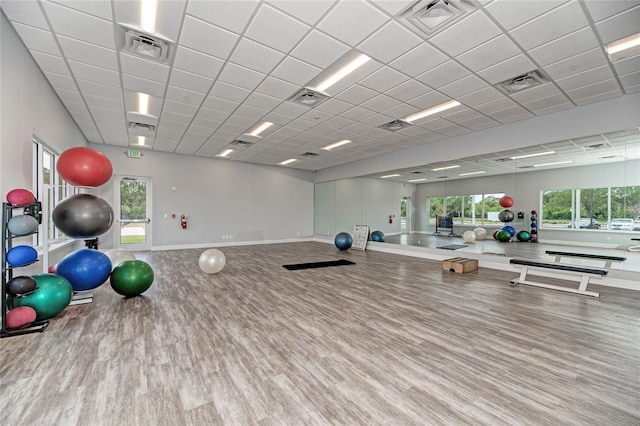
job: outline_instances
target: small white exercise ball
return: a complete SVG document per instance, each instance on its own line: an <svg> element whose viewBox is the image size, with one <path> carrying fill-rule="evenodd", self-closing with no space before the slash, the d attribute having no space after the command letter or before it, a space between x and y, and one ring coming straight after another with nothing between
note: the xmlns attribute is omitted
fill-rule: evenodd
<svg viewBox="0 0 640 426"><path fill-rule="evenodd" d="M466 242L474 242L476 239L476 234L473 232L475 231L468 230L470 231L465 231L463 234L463 240Z"/></svg>
<svg viewBox="0 0 640 426"><path fill-rule="evenodd" d="M214 274L220 272L224 267L226 263L226 258L223 252L217 249L208 249L201 254L199 260L199 266L202 271L208 274Z"/></svg>
<svg viewBox="0 0 640 426"><path fill-rule="evenodd" d="M475 235L475 239L479 241L486 239L487 235L488 235L486 230L484 228L478 227L479 228L475 228L473 231Z"/></svg>
<svg viewBox="0 0 640 426"><path fill-rule="evenodd" d="M135 255L129 251L124 249L113 249L103 252L111 261L112 266L112 270L126 260L136 260Z"/></svg>

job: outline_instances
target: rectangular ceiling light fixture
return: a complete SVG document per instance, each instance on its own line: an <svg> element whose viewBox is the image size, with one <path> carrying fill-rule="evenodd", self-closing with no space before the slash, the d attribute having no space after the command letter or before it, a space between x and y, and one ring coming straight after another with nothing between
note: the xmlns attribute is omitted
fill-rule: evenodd
<svg viewBox="0 0 640 426"><path fill-rule="evenodd" d="M634 56L639 53L640 49L640 32L621 39L617 40L606 45L606 50L611 59L614 60L622 59L628 57ZM634 49L628 52L626 51L630 49Z"/></svg>
<svg viewBox="0 0 640 426"><path fill-rule="evenodd" d="M381 178L385 178L398 177L402 175L398 174L391 174L389 175L381 176Z"/></svg>
<svg viewBox="0 0 640 426"><path fill-rule="evenodd" d="M547 155L553 154L556 152L554 151L545 151L547 152L543 152L528 154L517 156L510 157L511 160L515 160L520 159L533 157Z"/></svg>
<svg viewBox="0 0 640 426"><path fill-rule="evenodd" d="M461 105L460 102L453 100L446 102L432 107L417 113L412 114L404 118L403 121L411 123L414 121L424 118Z"/></svg>
<svg viewBox="0 0 640 426"><path fill-rule="evenodd" d="M564 161L548 163L533 165L533 167L541 167L557 165L568 164L574 162L570 160L567 161Z"/></svg>
<svg viewBox="0 0 640 426"><path fill-rule="evenodd" d="M292 163L298 161L297 159L293 158L286 160L279 163L277 164L283 165L287 165Z"/></svg>
<svg viewBox="0 0 640 426"><path fill-rule="evenodd" d="M235 150L231 149L227 149L216 155L218 157L223 157L227 158L229 154L230 154Z"/></svg>
<svg viewBox="0 0 640 426"><path fill-rule="evenodd" d="M261 133L268 128L273 125L273 123L264 121L266 122L263 122L255 128L255 129L248 133L250 136L254 136L257 137Z"/></svg>
<svg viewBox="0 0 640 426"><path fill-rule="evenodd" d="M341 68L331 75L314 88L318 91L323 92L334 84L342 79L363 65L371 59L366 54L360 54L350 62Z"/></svg>
<svg viewBox="0 0 640 426"><path fill-rule="evenodd" d="M138 112L143 115L148 115L149 99L149 95L144 93L138 93Z"/></svg>
<svg viewBox="0 0 640 426"><path fill-rule="evenodd" d="M442 167L438 168L432 169L432 171L438 171L451 169L461 167L458 165L453 165L451 166Z"/></svg>
<svg viewBox="0 0 640 426"><path fill-rule="evenodd" d="M146 138L143 136L138 136L137 138L137 142L139 146L145 146L145 142Z"/></svg>
<svg viewBox="0 0 640 426"><path fill-rule="evenodd" d="M140 3L140 28L144 31L148 33L154 33L155 29L157 10L157 0L142 0Z"/></svg>
<svg viewBox="0 0 640 426"><path fill-rule="evenodd" d="M344 139L346 140L341 140L326 146L320 149L331 151L329 150L342 146L346 144L351 143L351 142L352 141Z"/></svg>
<svg viewBox="0 0 640 426"><path fill-rule="evenodd" d="M484 171L475 171L477 172L473 172L463 173L458 176L467 176L481 174L487 173Z"/></svg>
<svg viewBox="0 0 640 426"><path fill-rule="evenodd" d="M417 179L409 180L408 182L412 183L425 181L428 179L424 178L419 178L421 179Z"/></svg>

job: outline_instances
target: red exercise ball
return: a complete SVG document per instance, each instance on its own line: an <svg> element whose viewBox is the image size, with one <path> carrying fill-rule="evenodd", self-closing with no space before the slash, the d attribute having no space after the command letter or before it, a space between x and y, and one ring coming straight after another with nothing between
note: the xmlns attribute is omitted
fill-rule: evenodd
<svg viewBox="0 0 640 426"><path fill-rule="evenodd" d="M492 233L492 237L496 240L497 240L497 234L500 230L501 229L497 229Z"/></svg>
<svg viewBox="0 0 640 426"><path fill-rule="evenodd" d="M113 171L111 162L104 154L88 147L76 147L64 151L60 156L57 162L56 169L65 181L75 186L92 187L97 187L107 182L111 178Z"/></svg>
<svg viewBox="0 0 640 426"><path fill-rule="evenodd" d="M509 208L513 206L514 202L513 198L505 195L499 199L499 205L504 208Z"/></svg>
<svg viewBox="0 0 640 426"><path fill-rule="evenodd" d="M32 307L26 306L20 306L12 309L6 314L6 328L11 329L15 329L24 327L32 323L36 320L36 311Z"/></svg>
<svg viewBox="0 0 640 426"><path fill-rule="evenodd" d="M25 189L15 189L8 192L6 198L9 204L16 206L19 205L26 205L31 204L35 202L35 196L29 191Z"/></svg>

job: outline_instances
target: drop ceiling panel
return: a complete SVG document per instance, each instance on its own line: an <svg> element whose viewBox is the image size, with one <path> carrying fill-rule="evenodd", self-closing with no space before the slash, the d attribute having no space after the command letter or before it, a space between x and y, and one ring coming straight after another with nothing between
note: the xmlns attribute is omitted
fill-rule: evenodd
<svg viewBox="0 0 640 426"><path fill-rule="evenodd" d="M156 82L140 77L133 76L125 74L122 74L122 80L123 88L129 90L148 94L154 96L159 97L163 97L165 92L166 84Z"/></svg>
<svg viewBox="0 0 640 426"><path fill-rule="evenodd" d="M442 87L438 90L452 98L458 99L457 98L488 87L487 83L483 80L479 78L474 75L470 75L459 80Z"/></svg>
<svg viewBox="0 0 640 426"><path fill-rule="evenodd" d="M540 65L545 66L561 60L598 47L599 43L591 28L586 27L577 31L555 40L529 51L529 55Z"/></svg>
<svg viewBox="0 0 640 426"><path fill-rule="evenodd" d="M484 104L488 102L500 99L504 100L508 99L503 94L493 87L487 87L460 97L457 100L465 105L472 107L479 105Z"/></svg>
<svg viewBox="0 0 640 426"><path fill-rule="evenodd" d="M637 0L632 1L628 0L606 1L601 0L599 1L589 1L584 3L594 21L597 22L626 10L634 7L638 5Z"/></svg>
<svg viewBox="0 0 640 426"><path fill-rule="evenodd" d="M260 93L254 92L245 100L244 104L250 106L260 108L268 111L274 108L281 103L281 100L270 96L264 95Z"/></svg>
<svg viewBox="0 0 640 426"><path fill-rule="evenodd" d="M532 62L525 55L521 54L495 65L478 72L478 75L487 80L491 84L496 84L505 80L516 77L536 69L536 65Z"/></svg>
<svg viewBox="0 0 640 426"><path fill-rule="evenodd" d="M58 36L58 41L67 60L74 60L88 64L116 71L118 71L118 63L115 50L105 48L63 36Z"/></svg>
<svg viewBox="0 0 640 426"><path fill-rule="evenodd" d="M548 66L544 67L544 71L553 79L561 79L595 68L608 64L602 49L600 48L596 48L591 50L568 58L557 62Z"/></svg>
<svg viewBox="0 0 640 426"><path fill-rule="evenodd" d="M431 91L431 89L425 85L415 80L411 79L393 88L384 93L402 102L406 102L419 96L423 94L427 93Z"/></svg>
<svg viewBox="0 0 640 426"><path fill-rule="evenodd" d="M301 86L305 85L320 73L321 69L289 56L275 69L271 75L291 83Z"/></svg>
<svg viewBox="0 0 640 426"><path fill-rule="evenodd" d="M293 95L299 88L299 86L287 82L273 77L269 76L260 84L256 90L258 93L270 96L279 99L283 100Z"/></svg>
<svg viewBox="0 0 640 426"><path fill-rule="evenodd" d="M423 43L403 55L390 63L392 67L401 72L412 77L414 77L427 71L441 64L446 61L448 57L433 47L425 43Z"/></svg>
<svg viewBox="0 0 640 426"><path fill-rule="evenodd" d="M63 58L56 56L39 52L31 51L30 53L40 68L44 71L48 71L60 74L67 74L69 70Z"/></svg>
<svg viewBox="0 0 640 426"><path fill-rule="evenodd" d="M215 111L230 114L237 109L240 104L236 102L220 98L219 98L212 95L207 97L203 103L203 107Z"/></svg>
<svg viewBox="0 0 640 426"><path fill-rule="evenodd" d="M245 0L241 1L233 0L217 0L215 1L193 1L188 3L187 13L210 23L238 34L242 33L259 3L258 1L252 0Z"/></svg>
<svg viewBox="0 0 640 426"><path fill-rule="evenodd" d="M473 71L478 71L503 61L519 54L521 51L515 44L504 35L501 35L483 44L460 55L456 59L462 64Z"/></svg>
<svg viewBox="0 0 640 426"><path fill-rule="evenodd" d="M212 96L217 97L231 101L241 102L250 94L250 90L244 89L240 87L220 81L219 81L214 84L210 93Z"/></svg>
<svg viewBox="0 0 640 426"><path fill-rule="evenodd" d="M433 91L417 97L409 101L408 103L418 108L417 112L420 110L428 108L450 100L450 98L438 92Z"/></svg>
<svg viewBox="0 0 640 426"><path fill-rule="evenodd" d="M224 63L224 61L209 55L181 46L179 46L176 50L174 61L174 68L190 72L209 78L216 78Z"/></svg>
<svg viewBox="0 0 640 426"><path fill-rule="evenodd" d="M307 0L303 2L296 2L288 0L274 0L269 3L284 12L310 25L315 25L318 21L329 9L337 1L333 0Z"/></svg>
<svg viewBox="0 0 640 426"><path fill-rule="evenodd" d="M296 20L269 6L262 4L256 15L250 23L248 29L245 34L249 38L285 53L288 53L304 36L309 31L310 27Z"/></svg>
<svg viewBox="0 0 640 426"><path fill-rule="evenodd" d="M614 77L613 73L608 65L604 65L604 66L593 68L587 71L573 75L569 77L557 80L557 83L561 89L566 91L575 89L602 81L613 79Z"/></svg>
<svg viewBox="0 0 640 426"><path fill-rule="evenodd" d="M560 1L535 1L531 2L527 1L496 0L484 8L505 28L510 30L533 19L566 2L568 0Z"/></svg>
<svg viewBox="0 0 640 426"><path fill-rule="evenodd" d="M351 103L345 102L338 99L329 99L316 107L316 110L326 112L331 114L338 115L354 106Z"/></svg>
<svg viewBox="0 0 640 426"><path fill-rule="evenodd" d="M264 79L266 75L232 63L227 63L223 70L221 72L218 78L218 81L227 83L253 91Z"/></svg>
<svg viewBox="0 0 640 426"><path fill-rule="evenodd" d="M327 15L317 26L322 31L354 47L383 25L388 19L384 14L371 5L364 2L350 1L341 1L338 5L331 10ZM353 17L359 17L354 20Z"/></svg>
<svg viewBox="0 0 640 426"><path fill-rule="evenodd" d="M320 68L327 68L351 49L348 46L316 30L312 30L290 54L300 60Z"/></svg>
<svg viewBox="0 0 640 426"><path fill-rule="evenodd" d="M105 98L118 101L122 101L123 97L121 88L89 81L83 80L78 79L77 82L79 87L83 94ZM74 86L75 89L75 83Z"/></svg>
<svg viewBox="0 0 640 426"><path fill-rule="evenodd" d="M406 52L420 44L422 44L422 40L402 26L397 23L392 21L387 24L377 31L363 42L358 45L358 49L369 56L374 58L384 63L387 63L397 58Z"/></svg>
<svg viewBox="0 0 640 426"><path fill-rule="evenodd" d="M50 22L52 29L58 34L74 38L110 49L115 49L114 36L114 27L111 22L65 7L49 2L42 2Z"/></svg>
<svg viewBox="0 0 640 426"><path fill-rule="evenodd" d="M120 87L120 78L118 72L74 61L67 61L75 78L90 81L92 81L117 87Z"/></svg>
<svg viewBox="0 0 640 426"><path fill-rule="evenodd" d="M201 93L207 93L211 87L214 80L191 73L177 69L174 69L171 74L169 85Z"/></svg>
<svg viewBox="0 0 640 426"><path fill-rule="evenodd" d="M450 27L443 30L429 39L429 42L440 48L445 53L453 57L457 56L499 35L501 32L498 28L482 11L477 11L468 16Z"/></svg>
<svg viewBox="0 0 640 426"><path fill-rule="evenodd" d="M258 43L247 39L241 39L230 58L231 62L265 74L270 73L284 57L282 53Z"/></svg>
<svg viewBox="0 0 640 426"><path fill-rule="evenodd" d="M420 81L432 88L438 88L465 77L470 74L469 71L455 62L452 61L446 62L416 77Z"/></svg>
<svg viewBox="0 0 640 426"><path fill-rule="evenodd" d="M408 80L407 77L389 67L383 67L374 73L360 81L360 85L364 86L376 91L383 92Z"/></svg>
<svg viewBox="0 0 640 426"><path fill-rule="evenodd" d="M222 59L226 59L230 54L238 39L238 35L189 16L186 16L180 39L181 45L212 56ZM215 43L210 41L215 39Z"/></svg>
<svg viewBox="0 0 640 426"><path fill-rule="evenodd" d="M44 73L52 87L56 89L77 90L75 82L71 77L64 75L48 72L44 72Z"/></svg>
<svg viewBox="0 0 640 426"><path fill-rule="evenodd" d="M379 92L357 84L352 86L335 96L335 98L348 102L352 104L357 105L363 102L376 96Z"/></svg>
<svg viewBox="0 0 640 426"><path fill-rule="evenodd" d="M60 50L51 32L34 27L17 23L13 26L24 44L28 46L31 50L50 54L58 56L62 56Z"/></svg>
<svg viewBox="0 0 640 426"><path fill-rule="evenodd" d="M603 43L608 43L628 36L638 32L640 19L640 5L635 7L612 17L597 23L596 27Z"/></svg>
<svg viewBox="0 0 640 426"><path fill-rule="evenodd" d="M636 72L640 69L640 55L633 57L623 60L614 62L614 67L619 75L625 75L630 74Z"/></svg>
<svg viewBox="0 0 640 426"><path fill-rule="evenodd" d="M205 97L203 93L192 91L174 86L169 86L166 93L165 99L180 102L186 104L192 105L195 109L193 112L194 115L197 109L202 103Z"/></svg>
<svg viewBox="0 0 640 426"><path fill-rule="evenodd" d="M616 91L621 95L621 90L617 80L611 79L584 86L573 90L567 91L567 94L571 99L578 100Z"/></svg>

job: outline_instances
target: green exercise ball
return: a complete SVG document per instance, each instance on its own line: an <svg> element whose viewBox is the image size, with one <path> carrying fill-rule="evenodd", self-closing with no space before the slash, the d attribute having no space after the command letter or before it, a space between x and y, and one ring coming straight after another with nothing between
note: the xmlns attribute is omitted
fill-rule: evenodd
<svg viewBox="0 0 640 426"><path fill-rule="evenodd" d="M114 291L119 294L126 297L131 297L139 295L146 291L152 285L154 278L154 274L152 269L146 262L139 260L125 260L113 269L110 280L111 285Z"/></svg>
<svg viewBox="0 0 640 426"><path fill-rule="evenodd" d="M516 234L516 238L521 242L527 242L531 240L531 235L528 231L522 230Z"/></svg>
<svg viewBox="0 0 640 426"><path fill-rule="evenodd" d="M496 235L496 239L501 242L508 242L511 238L511 233L506 230L499 230Z"/></svg>
<svg viewBox="0 0 640 426"><path fill-rule="evenodd" d="M54 317L63 311L69 304L73 295L73 290L71 285L67 279L61 276L53 274L39 274L31 276L36 281L37 289L32 293L22 297L17 297L12 300L14 307L23 306L28 306L32 308L36 311L36 321L46 320Z"/></svg>

